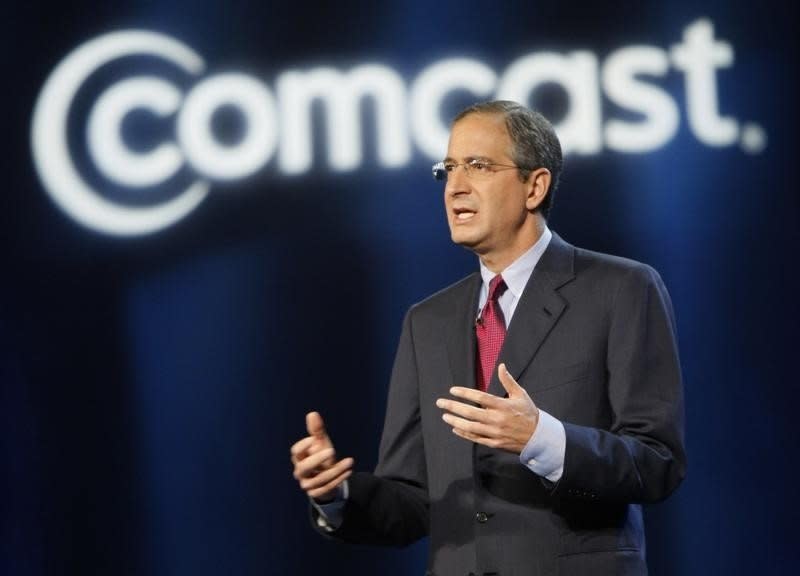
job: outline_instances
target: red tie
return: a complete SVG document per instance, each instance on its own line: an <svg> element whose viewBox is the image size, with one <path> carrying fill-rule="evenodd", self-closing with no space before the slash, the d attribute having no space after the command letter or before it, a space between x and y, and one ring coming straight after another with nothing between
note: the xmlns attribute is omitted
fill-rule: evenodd
<svg viewBox="0 0 800 576"><path fill-rule="evenodd" d="M476 371L477 387L482 391L486 392L506 334L506 329L502 311L499 305L498 300L507 287L501 275L497 275L490 281L487 300L476 324L476 331L478 350Z"/></svg>

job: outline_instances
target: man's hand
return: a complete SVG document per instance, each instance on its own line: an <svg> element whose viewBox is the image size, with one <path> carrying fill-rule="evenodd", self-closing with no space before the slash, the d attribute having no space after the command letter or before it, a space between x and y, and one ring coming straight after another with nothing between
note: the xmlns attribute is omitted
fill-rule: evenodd
<svg viewBox="0 0 800 576"><path fill-rule="evenodd" d="M337 461L333 445L325 429L323 421L319 413L311 412L306 415L306 427L309 435L293 445L290 450L292 462L294 466L294 478L298 480L300 487L312 498L321 502L334 500L336 488L347 478L351 475L354 462L353 458L347 458Z"/></svg>
<svg viewBox="0 0 800 576"><path fill-rule="evenodd" d="M534 433L539 422L539 411L524 388L517 383L506 369L505 364L501 364L498 368L499 379L508 394L508 398L501 398L478 390L462 387L454 387L449 390L452 395L478 404L478 407L454 400L441 398L436 401L437 406L446 411L441 418L452 427L455 434L466 439L486 446L520 454Z"/></svg>

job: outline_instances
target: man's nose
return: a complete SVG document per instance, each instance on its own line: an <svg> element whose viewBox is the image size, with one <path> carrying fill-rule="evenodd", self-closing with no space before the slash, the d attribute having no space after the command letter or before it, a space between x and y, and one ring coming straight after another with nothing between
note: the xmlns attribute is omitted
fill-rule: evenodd
<svg viewBox="0 0 800 576"><path fill-rule="evenodd" d="M468 179L464 165L456 165L451 171L447 173L447 178L445 188L446 193L450 195L469 192L470 188Z"/></svg>

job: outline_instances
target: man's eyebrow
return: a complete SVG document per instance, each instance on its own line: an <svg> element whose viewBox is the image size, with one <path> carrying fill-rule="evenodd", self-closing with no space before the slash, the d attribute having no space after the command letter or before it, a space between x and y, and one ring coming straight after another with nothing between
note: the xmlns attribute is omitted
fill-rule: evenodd
<svg viewBox="0 0 800 576"><path fill-rule="evenodd" d="M490 158L485 156L468 156L463 159L463 163L468 163L474 161L480 161L490 163L494 161ZM458 161L452 157L448 156L442 162L449 162L458 163Z"/></svg>

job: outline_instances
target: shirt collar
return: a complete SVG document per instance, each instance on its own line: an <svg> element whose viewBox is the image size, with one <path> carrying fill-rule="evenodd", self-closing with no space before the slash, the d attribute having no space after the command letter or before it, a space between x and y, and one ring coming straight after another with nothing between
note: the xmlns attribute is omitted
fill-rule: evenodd
<svg viewBox="0 0 800 576"><path fill-rule="evenodd" d="M544 230L537 242L506 268L501 273L509 291L511 291L516 299L520 298L529 279L535 267L549 244L553 234L545 224ZM483 282L483 289L486 290L495 273L490 270L481 262L480 265L480 270Z"/></svg>

